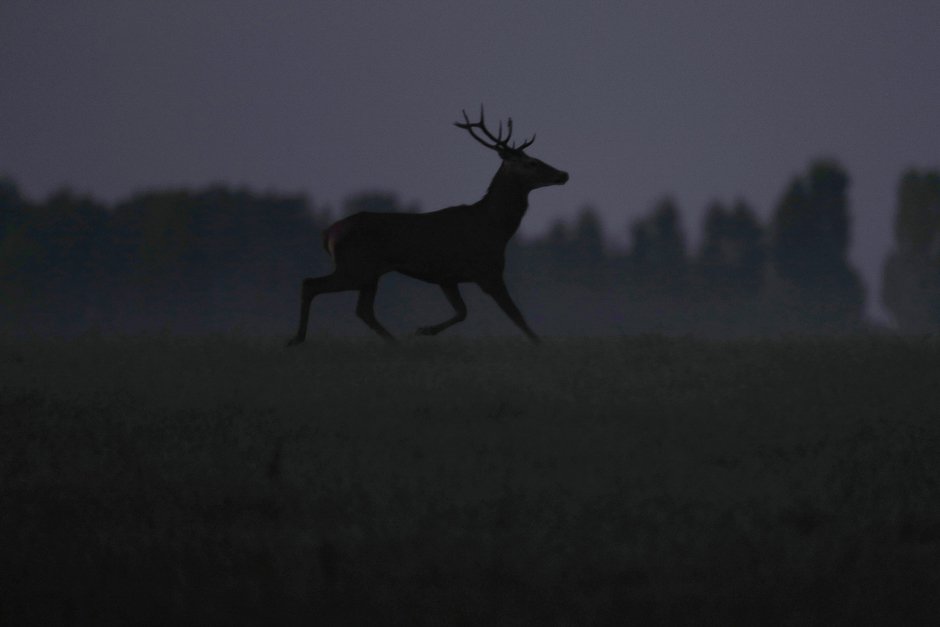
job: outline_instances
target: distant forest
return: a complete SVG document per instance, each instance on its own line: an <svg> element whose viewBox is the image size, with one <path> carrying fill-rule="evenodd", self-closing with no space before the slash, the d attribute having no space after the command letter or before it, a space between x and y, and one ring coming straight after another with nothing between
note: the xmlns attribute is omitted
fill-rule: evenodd
<svg viewBox="0 0 940 627"><path fill-rule="evenodd" d="M290 335L295 326L302 278L330 272L330 260L321 248L320 231L338 216L304 198L214 187L203 190L148 191L109 206L64 190L39 203L23 197L14 181L0 178L0 333L43 334L166 332L191 333L240 331L255 335ZM777 203L768 224L762 224L746 201L709 206L704 221L701 247L690 251L676 204L667 197L630 226L631 244L624 252L606 247L603 226L594 210L584 209L571 221L557 221L542 238L515 237L507 254L507 283L533 328L544 334L584 335L658 333L727 337L795 333L848 333L866 329L863 284L847 260L851 216L847 199L848 175L837 162L820 160L790 182ZM926 333L940 331L940 173L909 171L901 177L898 188L893 251L885 262L881 298L901 332ZM437 288L401 277L381 282L376 313L397 335L450 316L450 308ZM357 334L369 332L353 315L355 295L324 295L313 304L310 333ZM452 331L458 334L515 334L515 328L477 288L466 289L470 318ZM416 211L418 207L404 206L392 192L358 194L344 202L341 215L364 211Z"/></svg>

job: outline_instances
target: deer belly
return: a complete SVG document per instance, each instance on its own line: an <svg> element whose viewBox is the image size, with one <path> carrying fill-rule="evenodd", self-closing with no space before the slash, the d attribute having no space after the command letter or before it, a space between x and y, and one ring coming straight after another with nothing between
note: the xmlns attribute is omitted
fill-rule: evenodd
<svg viewBox="0 0 940 627"><path fill-rule="evenodd" d="M450 260L444 263L433 263L410 260L392 264L395 271L413 278L432 283L453 283L473 280L472 268L468 265Z"/></svg>
<svg viewBox="0 0 940 627"><path fill-rule="evenodd" d="M432 233L426 229L422 230L415 229L412 237L402 237L396 241L387 242L387 259L392 269L413 278L433 283L474 281L480 274L480 269L488 258L493 256L489 250L472 244L467 234L450 229Z"/></svg>

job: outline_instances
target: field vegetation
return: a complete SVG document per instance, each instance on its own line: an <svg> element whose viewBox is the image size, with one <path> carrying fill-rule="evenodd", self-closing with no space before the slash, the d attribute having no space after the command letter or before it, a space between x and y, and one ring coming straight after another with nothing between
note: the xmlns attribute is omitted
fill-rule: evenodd
<svg viewBox="0 0 940 627"><path fill-rule="evenodd" d="M85 337L66 340L0 339L0 624L107 624L696 625L802 625L935 624L940 576L940 343L933 339L874 337L716 341L650 336L587 340L549 338L542 347L505 339L412 340L393 348L372 340L313 339L299 349L284 350L278 340L226 337Z"/></svg>

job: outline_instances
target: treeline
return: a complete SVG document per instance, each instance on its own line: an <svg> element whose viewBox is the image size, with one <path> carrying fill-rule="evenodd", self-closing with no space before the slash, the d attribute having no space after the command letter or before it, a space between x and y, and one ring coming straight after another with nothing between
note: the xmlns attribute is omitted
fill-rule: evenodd
<svg viewBox="0 0 940 627"><path fill-rule="evenodd" d="M290 334L296 321L301 278L329 272L329 260L320 247L320 231L338 216L300 196L263 194L217 187L199 191L157 191L138 194L111 207L64 190L39 203L24 198L11 180L0 181L0 330L7 333L137 332L146 331L200 332L241 330L256 334ZM515 238L508 254L508 283L533 327L546 334L691 333L716 337L789 333L844 333L865 329L863 284L848 262L850 215L847 198L849 177L838 163L819 160L788 184L765 226L745 201L713 204L704 216L702 246L690 251L676 204L667 198L630 226L630 246L624 251L607 247L602 222L591 208L583 209L573 221L556 223L542 238ZM886 262L883 299L901 331L923 333L940 329L940 174L911 171L902 177L899 187L894 251ZM381 285L376 313L399 333L450 315L444 296L433 286L391 277ZM321 297L315 304L310 330L343 333L365 331L352 314L354 295ZM487 299L467 288L471 316L458 333L512 333L514 329ZM350 198L340 211L418 211L387 193L367 193Z"/></svg>

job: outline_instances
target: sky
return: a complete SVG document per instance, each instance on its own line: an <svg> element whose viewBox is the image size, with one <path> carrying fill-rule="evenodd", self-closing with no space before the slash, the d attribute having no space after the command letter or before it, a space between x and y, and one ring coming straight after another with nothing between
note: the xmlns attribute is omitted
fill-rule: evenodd
<svg viewBox="0 0 940 627"><path fill-rule="evenodd" d="M472 114L485 102L488 121L513 116L517 136L539 135L529 153L571 174L568 185L534 191L522 231L537 236L558 218L571 219L586 205L595 208L603 218L612 246L627 246L627 226L668 195L678 203L691 244L698 245L705 208L713 201L747 200L766 224L786 185L818 158L836 158L849 172L853 243L849 257L867 284L870 314L880 319L881 264L891 248L897 182L904 169L940 169L940 3L923 1L703 2L698 1L626 2L457 2L425 0L411 2L188 0L84 0L80 2L4 0L0 5L0 175L11 177L28 197L40 199L64 186L112 202L140 190L222 183L267 191L306 194L317 206L339 207L345 197L364 190L388 190L425 211L478 200L498 166L498 158L451 125L465 108Z"/></svg>

